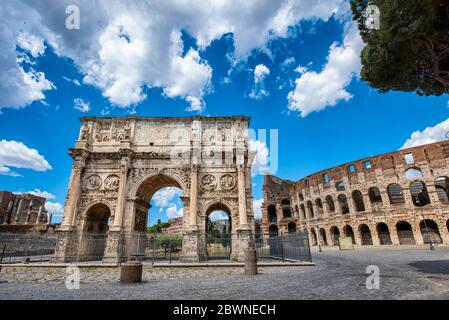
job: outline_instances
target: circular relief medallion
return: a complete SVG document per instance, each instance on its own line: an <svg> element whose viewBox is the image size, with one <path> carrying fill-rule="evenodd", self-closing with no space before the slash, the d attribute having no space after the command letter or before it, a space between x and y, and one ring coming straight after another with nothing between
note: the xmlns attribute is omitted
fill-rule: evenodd
<svg viewBox="0 0 449 320"><path fill-rule="evenodd" d="M230 174L224 174L220 179L220 184L221 188L225 190L229 190L233 189L235 185L235 181L234 177Z"/></svg>
<svg viewBox="0 0 449 320"><path fill-rule="evenodd" d="M110 175L105 179L104 184L105 189L111 190L115 190L118 189L119 185L120 178L116 175Z"/></svg>
<svg viewBox="0 0 449 320"><path fill-rule="evenodd" d="M201 184L204 189L211 190L215 188L217 184L216 178L212 175L211 174L207 174L203 176L201 180Z"/></svg>
<svg viewBox="0 0 449 320"><path fill-rule="evenodd" d="M85 186L86 186L86 189L91 190L95 190L99 189L102 183L102 179L98 175L94 174L95 175L92 175L87 178Z"/></svg>

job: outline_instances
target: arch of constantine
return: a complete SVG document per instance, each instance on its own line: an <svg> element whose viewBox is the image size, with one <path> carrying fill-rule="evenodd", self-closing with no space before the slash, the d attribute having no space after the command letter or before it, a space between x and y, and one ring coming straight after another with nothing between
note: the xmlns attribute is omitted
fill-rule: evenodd
<svg viewBox="0 0 449 320"><path fill-rule="evenodd" d="M207 216L214 210L222 210L228 213L232 223L232 240L231 260L243 260L243 249L253 245L254 228L250 169L252 160L248 150L248 134L249 118L240 116L228 117L198 117L179 118L147 118L143 117L101 118L91 117L81 118L80 136L69 153L74 160L61 225L58 231L59 240L55 256L65 261L77 261L95 256L107 261L114 261L126 255L134 244L129 239L133 236L146 231L151 197L162 188L172 186L182 190L184 207L181 260L185 262L195 262L207 259L206 246L206 230ZM99 242L94 248L85 246L86 236L98 236Z"/></svg>
<svg viewBox="0 0 449 320"><path fill-rule="evenodd" d="M338 236L352 237L353 243L360 246L379 245L409 245L429 243L449 244L449 140L401 150L354 161L315 173L295 182L265 175L262 230L268 237L299 230L307 230L311 245L338 245Z"/></svg>

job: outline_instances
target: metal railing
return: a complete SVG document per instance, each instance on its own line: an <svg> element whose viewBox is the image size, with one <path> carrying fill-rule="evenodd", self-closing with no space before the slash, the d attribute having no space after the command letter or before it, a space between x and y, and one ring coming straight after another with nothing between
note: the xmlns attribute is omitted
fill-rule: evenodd
<svg viewBox="0 0 449 320"><path fill-rule="evenodd" d="M40 235L24 234L0 234L0 263L34 262L39 261L49 261L54 254L57 242L57 237L49 237Z"/></svg>
<svg viewBox="0 0 449 320"><path fill-rule="evenodd" d="M66 235L63 237L27 234L0 234L0 263L50 262L54 263L69 262L96 262L101 263L106 262L119 264L124 261L135 260L171 263L180 259L182 252L182 235L151 235L147 233L121 234L116 238L108 241L108 234L85 234ZM259 258L266 259L305 261L311 261L310 247L306 232L297 232L280 236L265 238L261 235L257 237L251 235L255 241L255 245ZM232 258L233 250L238 250L238 234L233 234L225 237L211 238L206 235L199 243L201 247L200 251L205 253L200 255L207 260L217 259L227 260ZM67 250L63 253L57 252L58 248L62 241Z"/></svg>

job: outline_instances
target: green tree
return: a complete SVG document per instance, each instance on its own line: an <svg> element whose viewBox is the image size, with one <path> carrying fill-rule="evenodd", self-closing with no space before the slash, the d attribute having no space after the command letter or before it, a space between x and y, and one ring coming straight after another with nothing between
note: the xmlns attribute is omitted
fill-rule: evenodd
<svg viewBox="0 0 449 320"><path fill-rule="evenodd" d="M361 56L362 69L361 78L369 83L373 87L384 93L393 90L408 92L415 92L420 95L440 95L449 92L449 0L351 0L351 6L354 18L357 22L361 36L366 45L362 51ZM380 29L370 29L366 24L366 9L368 5L376 5L380 11Z"/></svg>

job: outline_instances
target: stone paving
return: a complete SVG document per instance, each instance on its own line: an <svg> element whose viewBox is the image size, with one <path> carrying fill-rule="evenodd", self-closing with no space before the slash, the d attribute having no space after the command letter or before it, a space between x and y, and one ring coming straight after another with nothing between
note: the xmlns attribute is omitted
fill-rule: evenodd
<svg viewBox="0 0 449 320"><path fill-rule="evenodd" d="M0 299L271 299L449 299L449 248L440 248L434 252L424 249L391 250L387 249L346 251L325 250L323 253L313 252L313 259L317 266L301 267L272 267L260 268L258 276L244 276L242 267L190 268L144 268L143 284L123 285L119 283L118 268L82 268L81 290L67 290L64 284L65 269L51 268L4 268L0 273ZM367 276L364 271L368 265L377 265L380 270L380 290L367 290L365 283Z"/></svg>

